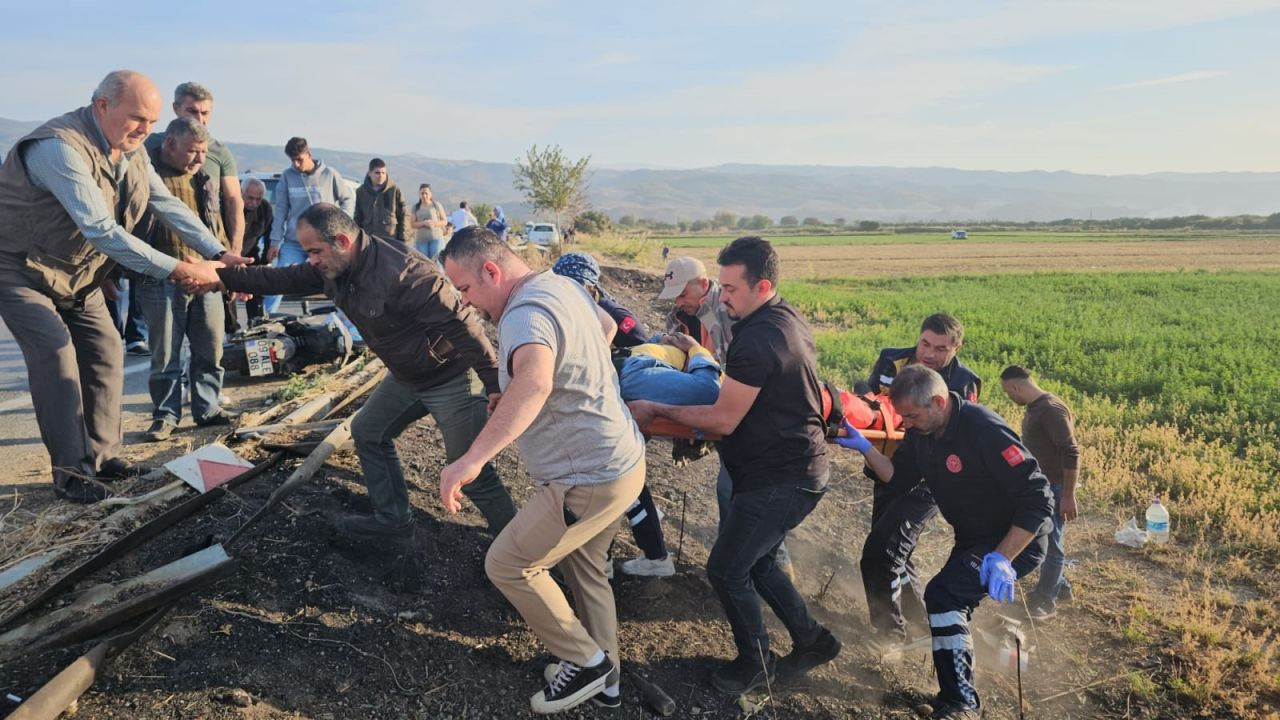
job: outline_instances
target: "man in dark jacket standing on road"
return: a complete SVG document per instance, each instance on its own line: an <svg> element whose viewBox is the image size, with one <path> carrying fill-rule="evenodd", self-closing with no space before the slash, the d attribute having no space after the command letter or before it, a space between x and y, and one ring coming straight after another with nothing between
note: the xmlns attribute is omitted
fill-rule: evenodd
<svg viewBox="0 0 1280 720"><path fill-rule="evenodd" d="M370 161L366 179L356 192L354 219L359 227L368 234L405 243L409 225L407 206L400 188L390 180L385 162L378 157Z"/></svg>
<svg viewBox="0 0 1280 720"><path fill-rule="evenodd" d="M447 463L465 454L487 420L487 405L500 395L496 355L473 311L463 307L430 260L403 245L377 238L360 230L351 218L335 205L318 202L299 216L296 238L308 257L307 263L277 268L253 267L252 272L219 272L222 287L233 292L303 294L323 292L352 320L371 350L383 360L390 374L373 392L352 423L352 433L374 514L350 514L337 519L338 530L351 538L375 541L404 538L412 535L412 521L405 479L394 441L411 423L429 414L433 415L445 441ZM511 498L491 464L486 463L475 481L463 490L485 517L491 532L496 535L516 513Z"/></svg>

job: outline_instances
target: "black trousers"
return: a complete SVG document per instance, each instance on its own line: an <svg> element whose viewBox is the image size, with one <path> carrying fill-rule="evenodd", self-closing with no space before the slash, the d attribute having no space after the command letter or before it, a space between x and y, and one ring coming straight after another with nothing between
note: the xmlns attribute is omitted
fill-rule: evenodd
<svg viewBox="0 0 1280 720"><path fill-rule="evenodd" d="M735 492L718 536L708 558L707 576L726 613L740 657L755 658L768 655L770 645L760 603L762 597L788 630L794 646L810 644L817 639L822 628L811 615L803 599L777 561L778 550L787 532L800 524L813 510L826 491L826 478L815 484L823 489L818 490L782 485L744 492Z"/></svg>
<svg viewBox="0 0 1280 720"><path fill-rule="evenodd" d="M974 645L969 629L970 617L987 592L980 580L981 559L995 548L995 541L988 544L956 546L943 567L928 583L924 595L932 639L933 657L942 700L953 705L979 710L981 706L974 675ZM1044 559L1047 548L1047 535L1040 535L1022 552L1011 563L1018 577L1023 577L1036 569Z"/></svg>
<svg viewBox="0 0 1280 720"><path fill-rule="evenodd" d="M923 482L907 493L896 492L878 481L873 490L872 526L864 544L860 565L872 628L905 639L907 618L923 624L925 620L922 583L917 574L912 558L912 554L924 527L939 511L927 486Z"/></svg>

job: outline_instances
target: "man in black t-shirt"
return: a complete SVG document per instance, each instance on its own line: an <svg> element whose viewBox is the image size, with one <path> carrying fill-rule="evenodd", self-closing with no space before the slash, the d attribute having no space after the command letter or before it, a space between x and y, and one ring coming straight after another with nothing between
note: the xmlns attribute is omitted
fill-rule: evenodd
<svg viewBox="0 0 1280 720"><path fill-rule="evenodd" d="M771 245L760 237L742 237L720 251L720 301L735 324L725 360L725 376L717 403L709 406L674 406L636 400L629 405L641 427L660 416L699 430L724 435L721 454L732 481L732 499L707 563L707 575L723 606L732 629L738 657L712 673L712 684L726 693L741 694L766 683L776 674L787 680L835 658L842 648L839 640L812 618L804 601L777 562L777 551L786 532L800 524L824 495L829 474L815 341L804 319L776 293L778 257ZM791 636L792 652L780 660L771 652L759 598L764 596Z"/></svg>

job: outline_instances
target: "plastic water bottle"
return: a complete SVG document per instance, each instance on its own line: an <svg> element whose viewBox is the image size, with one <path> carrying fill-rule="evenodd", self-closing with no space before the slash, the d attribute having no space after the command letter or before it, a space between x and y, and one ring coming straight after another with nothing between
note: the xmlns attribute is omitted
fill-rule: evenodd
<svg viewBox="0 0 1280 720"><path fill-rule="evenodd" d="M1166 544L1169 539L1169 513L1158 497L1153 497L1152 502L1146 512L1146 527L1150 540L1156 544Z"/></svg>

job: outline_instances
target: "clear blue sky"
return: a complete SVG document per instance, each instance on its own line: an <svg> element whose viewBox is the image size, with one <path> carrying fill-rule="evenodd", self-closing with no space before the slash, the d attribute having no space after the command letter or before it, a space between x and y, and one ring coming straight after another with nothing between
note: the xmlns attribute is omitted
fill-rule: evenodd
<svg viewBox="0 0 1280 720"><path fill-rule="evenodd" d="M1119 174L1161 171L1280 170L1280 94L1274 87L1280 64L1280 2L1222 0L1069 0L782 3L415 2L386 0L364 6L336 2L92 3L49 1L4 8L0 33L0 117L38 121L82 104L106 70L129 67L150 74L167 94L181 80L200 80L216 93L212 130L221 140L277 144L298 133L318 146L386 154L408 152L443 158L510 162L532 144L558 143L572 155L591 154L597 166L697 167L728 163L929 166L1008 170L1039 169Z"/></svg>

